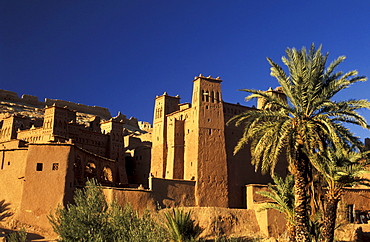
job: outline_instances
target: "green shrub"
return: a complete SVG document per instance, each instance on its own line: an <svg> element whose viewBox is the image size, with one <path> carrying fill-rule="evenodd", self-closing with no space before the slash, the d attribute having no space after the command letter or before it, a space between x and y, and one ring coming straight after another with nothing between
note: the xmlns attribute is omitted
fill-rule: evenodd
<svg viewBox="0 0 370 242"><path fill-rule="evenodd" d="M111 220L110 223L114 231L115 235L115 241L125 241L134 242L141 241L154 242L159 241L161 242L166 241L167 234L163 227L162 227L155 222L148 211L147 211L141 216L128 204L123 208L118 205L114 203L111 205L110 216Z"/></svg>
<svg viewBox="0 0 370 242"><path fill-rule="evenodd" d="M153 221L147 212L142 217L128 205L123 208L116 204L107 204L106 200L101 188L95 180L91 180L86 183L85 188L76 191L74 198L75 204L69 204L64 208L60 206L56 209L56 212L48 217L52 225L54 230L60 237L59 241L68 242L76 241L103 242L113 242L118 241L123 242L150 241L165 241L166 233Z"/></svg>
<svg viewBox="0 0 370 242"><path fill-rule="evenodd" d="M25 229L23 228L21 229L17 232L13 232L7 235L5 239L6 242L26 242L27 237L27 233Z"/></svg>

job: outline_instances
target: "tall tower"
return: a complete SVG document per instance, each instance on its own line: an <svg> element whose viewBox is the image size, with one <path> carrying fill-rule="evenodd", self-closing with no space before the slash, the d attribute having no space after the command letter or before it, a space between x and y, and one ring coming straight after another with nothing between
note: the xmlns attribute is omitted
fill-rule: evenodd
<svg viewBox="0 0 370 242"><path fill-rule="evenodd" d="M101 128L109 137L108 147L107 147L105 156L118 162L118 174L120 183L128 184L128 180L126 170L126 165L124 155L124 142L123 135L124 121L126 116L119 113L116 117L112 118L109 120L101 123Z"/></svg>
<svg viewBox="0 0 370 242"><path fill-rule="evenodd" d="M46 108L45 111L43 126L43 135L42 139L46 142L49 141L66 140L69 138L69 134L68 123L72 121L75 122L76 120L76 113L65 108L58 107L54 105Z"/></svg>
<svg viewBox="0 0 370 242"><path fill-rule="evenodd" d="M5 118L0 124L0 142L9 141L17 138L17 131L21 126L21 118L16 116L10 116L12 117Z"/></svg>
<svg viewBox="0 0 370 242"><path fill-rule="evenodd" d="M166 115L179 110L179 106L180 100L179 96L169 96L166 92L162 95L156 97L155 102L154 114L153 123L152 148L152 155L151 172L154 177L165 178L166 169L167 153L167 119Z"/></svg>
<svg viewBox="0 0 370 242"><path fill-rule="evenodd" d="M228 207L228 182L227 161L224 131L225 121L224 122L223 104L221 94L221 82L220 78L204 77L201 75L195 78L193 87L192 108L194 111L194 118L195 138L196 140L193 159L190 159L185 162L196 162L196 176L196 197L198 206L207 206ZM185 172L185 177L190 175L186 173L193 172L191 169ZM193 166L185 164L186 169Z"/></svg>

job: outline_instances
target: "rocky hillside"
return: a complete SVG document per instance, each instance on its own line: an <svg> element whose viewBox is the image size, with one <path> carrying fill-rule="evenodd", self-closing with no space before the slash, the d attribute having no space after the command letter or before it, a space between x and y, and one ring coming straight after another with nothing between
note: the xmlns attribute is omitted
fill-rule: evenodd
<svg viewBox="0 0 370 242"><path fill-rule="evenodd" d="M26 104L21 103L17 103L5 101L0 101L0 119L2 119L17 114L21 116L25 116L37 118L43 118L44 113L44 109ZM76 113L77 117L77 122L79 123L83 123L87 124L87 123L92 121L95 117L95 115L84 113L78 112Z"/></svg>

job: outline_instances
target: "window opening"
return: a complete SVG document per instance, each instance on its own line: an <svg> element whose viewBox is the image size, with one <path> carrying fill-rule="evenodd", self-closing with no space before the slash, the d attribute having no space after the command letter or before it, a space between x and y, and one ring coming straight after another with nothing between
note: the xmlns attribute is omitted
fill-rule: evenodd
<svg viewBox="0 0 370 242"><path fill-rule="evenodd" d="M347 213L348 217L347 215L348 221L350 223L354 223L355 219L354 212L354 206L353 204L349 204L347 207Z"/></svg>
<svg viewBox="0 0 370 242"><path fill-rule="evenodd" d="M52 168L52 170L58 170L59 168L59 163L53 163Z"/></svg>
<svg viewBox="0 0 370 242"><path fill-rule="evenodd" d="M37 163L36 167L36 171L42 171L43 169L43 163Z"/></svg>

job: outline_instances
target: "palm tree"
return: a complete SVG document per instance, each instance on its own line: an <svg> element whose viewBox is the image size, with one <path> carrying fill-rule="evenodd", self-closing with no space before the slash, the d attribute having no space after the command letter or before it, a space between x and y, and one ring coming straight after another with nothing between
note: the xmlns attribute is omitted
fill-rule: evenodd
<svg viewBox="0 0 370 242"><path fill-rule="evenodd" d="M270 209L274 209L284 214L287 221L286 224L287 229L287 233L289 241L295 241L295 237L294 214L294 180L292 175L287 175L285 179L281 178L276 174L272 178L274 182L274 185L268 184L269 191L262 191L256 192L259 194L272 200L274 202L269 202L262 206L259 211Z"/></svg>
<svg viewBox="0 0 370 242"><path fill-rule="evenodd" d="M165 224L168 229L170 237L171 237L171 241L176 242L193 242L198 241L198 237L199 237L203 230L191 217L192 213L191 211L185 212L183 209L176 208L164 213L166 220Z"/></svg>
<svg viewBox="0 0 370 242"><path fill-rule="evenodd" d="M312 159L314 165L321 174L326 184L324 217L322 235L325 242L332 242L334 239L334 232L337 214L337 207L344 189L347 186L351 186L361 184L369 185L370 181L362 176L364 173L368 173L366 168L369 164L366 156L370 152L363 152L365 153L342 150L335 150L328 148L325 154L316 154Z"/></svg>
<svg viewBox="0 0 370 242"><path fill-rule="evenodd" d="M287 57L283 57L282 60L289 70L289 75L277 64L268 58L271 68L271 75L277 79L288 101L265 92L251 89L241 89L252 94L245 99L260 98L265 99L264 109L247 111L232 118L228 123L233 122L238 126L245 125L244 133L233 152L237 152L249 141L251 146L252 162L258 170L260 167L264 174L268 171L273 172L281 152L285 149L291 172L295 179L295 213L296 241L308 241L307 219L307 187L309 180L310 162L308 157L310 153L323 151L329 141L337 149L344 149L350 144L361 147L361 143L342 123L349 123L368 128L366 121L357 111L362 108L370 108L370 102L363 100L332 101L332 98L340 91L359 81L366 81L365 77L357 76L357 71L351 71L347 73L334 72L335 68L346 59L342 56L335 60L326 68L328 54L322 55L321 46L316 50L313 43L308 53L304 47L299 51L294 48L286 50Z"/></svg>

